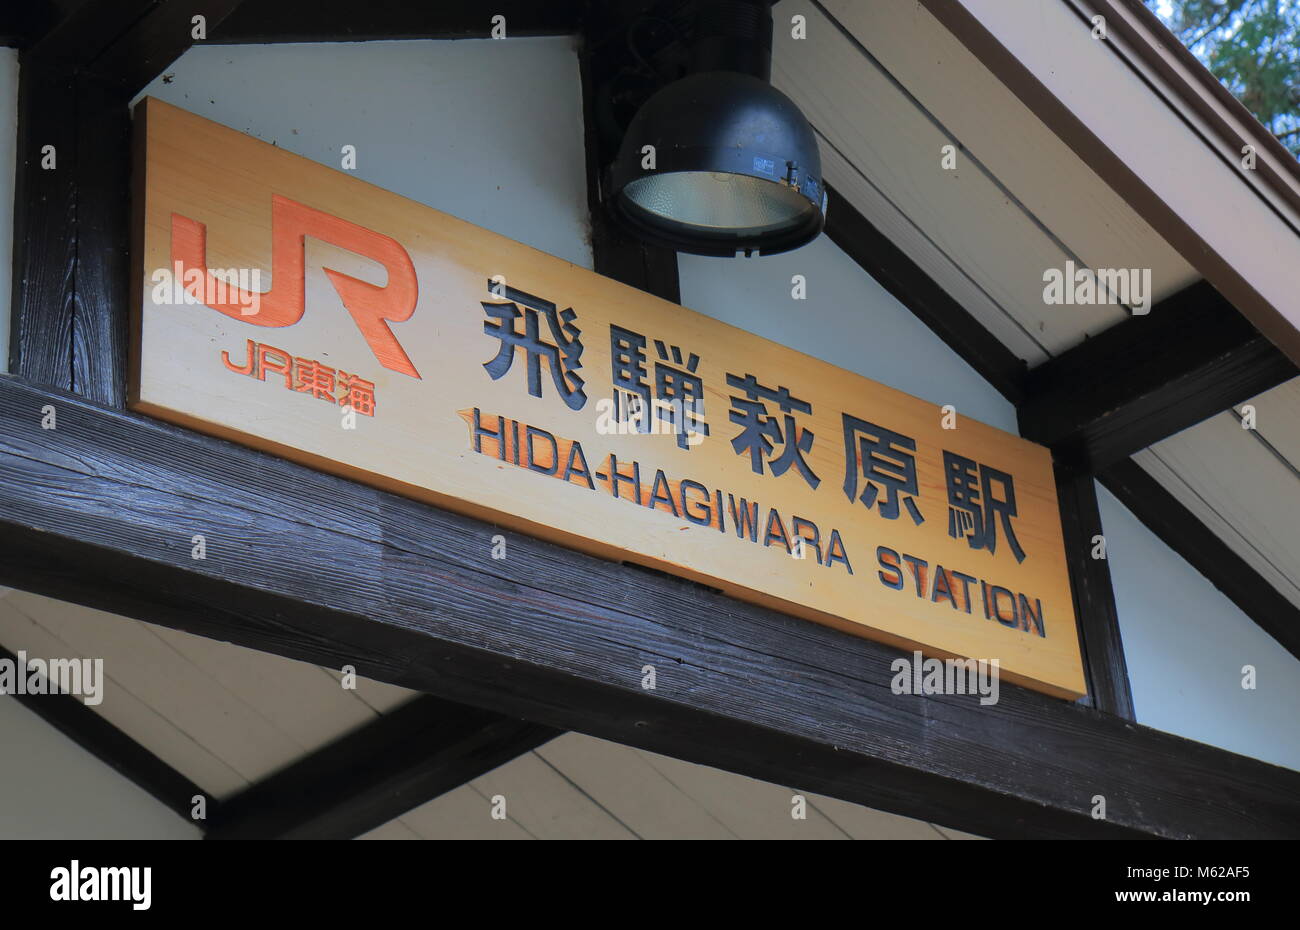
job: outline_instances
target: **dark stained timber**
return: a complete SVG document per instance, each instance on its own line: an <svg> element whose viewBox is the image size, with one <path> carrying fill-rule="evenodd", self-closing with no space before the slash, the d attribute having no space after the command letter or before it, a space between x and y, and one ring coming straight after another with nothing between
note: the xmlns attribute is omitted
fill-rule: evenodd
<svg viewBox="0 0 1300 930"><path fill-rule="evenodd" d="M369 0L361 9L354 0L261 0L246 3L211 34L215 43L319 42L400 39L454 39L491 37L495 26L494 17L500 16L505 38L577 33L585 0L498 0L489 4L478 0L440 0L436 3L419 3L408 0Z"/></svg>
<svg viewBox="0 0 1300 930"><path fill-rule="evenodd" d="M1022 436L1052 447L1057 458L1098 472L1159 441L1295 377L1300 370L1209 285L1202 281L1157 304L1147 315L1133 317L1030 371L1027 401L1018 409Z"/></svg>
<svg viewBox="0 0 1300 930"><path fill-rule="evenodd" d="M10 370L35 383L72 390L101 403L120 406L125 400L128 201L130 186L129 99L194 42L194 16L204 16L204 28L215 28L240 0L85 0L79 3L43 7L27 19L45 29L20 55L20 73Z"/></svg>
<svg viewBox="0 0 1300 930"><path fill-rule="evenodd" d="M989 836L1300 836L1300 774L1004 684L999 704L981 708L975 695L915 697L892 694L890 663L900 654L875 643L512 533L508 560L490 559L490 543L498 528L139 417L0 377L0 581L230 642L332 667L353 664L360 674L556 728L566 728ZM659 669L657 691L641 689L641 668L650 663ZM1091 819L1091 798L1106 796L1108 821ZM41 409L50 404L57 412L57 429L41 429ZM207 559L191 558L193 535L206 536Z"/></svg>
<svg viewBox="0 0 1300 930"><path fill-rule="evenodd" d="M1092 705L1099 710L1130 720L1134 720L1134 711L1108 562L1103 558L1093 559L1094 538L1102 533L1093 475L1056 464L1056 483L1076 614L1079 619L1080 642Z"/></svg>
<svg viewBox="0 0 1300 930"><path fill-rule="evenodd" d="M126 99L118 88L86 73L77 78L76 156L77 246L72 344L72 390L90 399L113 406L125 405L128 327L126 315L118 309L127 307L129 296L129 236L131 159L130 154L131 122Z"/></svg>
<svg viewBox="0 0 1300 930"><path fill-rule="evenodd" d="M69 75L23 63L19 76L12 305L9 370L36 384L66 389L72 388L72 353L74 301L76 190L75 80Z"/></svg>

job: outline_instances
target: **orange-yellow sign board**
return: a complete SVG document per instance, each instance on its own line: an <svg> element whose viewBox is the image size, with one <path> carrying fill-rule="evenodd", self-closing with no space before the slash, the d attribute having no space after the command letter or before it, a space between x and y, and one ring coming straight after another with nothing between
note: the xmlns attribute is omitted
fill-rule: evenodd
<svg viewBox="0 0 1300 930"><path fill-rule="evenodd" d="M997 659L1004 678L1065 698L1085 691L1051 460L1047 449L602 276L159 101L137 107L138 231L131 401L134 409L603 556L642 563L705 583L735 596L935 657ZM509 557L508 547L487 538L484 555Z"/></svg>

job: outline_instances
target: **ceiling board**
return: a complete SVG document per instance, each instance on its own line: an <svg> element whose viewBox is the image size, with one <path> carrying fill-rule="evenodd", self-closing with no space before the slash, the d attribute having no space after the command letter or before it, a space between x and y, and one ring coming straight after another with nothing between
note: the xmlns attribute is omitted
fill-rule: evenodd
<svg viewBox="0 0 1300 930"><path fill-rule="evenodd" d="M216 797L223 797L247 787L250 781L212 751L193 739L174 722L131 692L121 679L131 671L105 662L103 673L105 700L91 708L115 727L130 736L175 770ZM50 658L95 658L54 635L23 611L33 609L31 604L17 606L23 595L16 592L0 602L0 644L13 654L26 650L29 657Z"/></svg>
<svg viewBox="0 0 1300 930"><path fill-rule="evenodd" d="M91 609L23 594L10 596L39 623L71 646L77 655L103 658L105 673L113 673L123 687L173 722L185 735L206 747L251 782L287 764L304 752L306 748L278 728L259 711L184 658L141 623ZM104 705L117 699L113 692L105 693Z"/></svg>
<svg viewBox="0 0 1300 930"><path fill-rule="evenodd" d="M536 752L644 839L669 839L687 837L702 839L735 839L735 835L702 805L652 767L633 748L569 732L538 748Z"/></svg>
<svg viewBox="0 0 1300 930"><path fill-rule="evenodd" d="M1300 378L1296 378L1246 402L1255 407L1257 433L1296 469L1300 472ZM1235 408L1240 412L1244 404Z"/></svg>
<svg viewBox="0 0 1300 930"><path fill-rule="evenodd" d="M481 801L482 817L487 817L491 800L499 795L505 799L507 816L537 839L636 839L638 835L534 752L530 752L469 783L487 800Z"/></svg>
<svg viewBox="0 0 1300 930"><path fill-rule="evenodd" d="M1170 295L1202 277L1164 239L943 26L918 2L861 3L856 0L825 0L825 9L878 59L962 145L967 155L976 158L1012 192L1018 200L1091 268L1150 268L1156 300Z"/></svg>
<svg viewBox="0 0 1300 930"><path fill-rule="evenodd" d="M333 671L16 590L0 603L0 645L41 657L83 657L104 659L104 700L92 709L214 797L223 798L368 721L395 704L410 699L413 692L359 678L355 692L342 689Z"/></svg>
<svg viewBox="0 0 1300 930"><path fill-rule="evenodd" d="M828 180L1019 357L1034 365L1127 318L1127 312L1116 305L1052 306L1043 303L1043 272L1072 260L1079 265L1150 268L1156 297L1175 292L1198 277L1191 268L926 12L909 3L830 5L843 24L839 26L808 0L788 0L777 7L772 82L796 100L823 139L824 172ZM797 11L807 17L808 40L794 39L783 24ZM955 171L941 167L941 149L947 144L961 145Z"/></svg>
<svg viewBox="0 0 1300 930"><path fill-rule="evenodd" d="M625 836L624 829L645 839L914 839L979 838L820 795L802 792L570 732L470 783L424 805L365 835L365 839L410 838L411 833L426 839L481 838L569 838L602 835ZM510 822L490 819L490 797L497 792L506 796ZM792 798L801 792L807 803L805 820L792 818Z"/></svg>
<svg viewBox="0 0 1300 930"><path fill-rule="evenodd" d="M987 291L958 265L864 175L833 147L822 141L821 148L823 171L828 183L851 203L855 209L909 257L912 261L1019 358L1032 367L1050 358L1038 340L1013 316L1005 311Z"/></svg>
<svg viewBox="0 0 1300 930"><path fill-rule="evenodd" d="M315 747L336 738L341 732L378 719L378 713L319 667L306 663L287 661L280 657L247 649L223 648L221 643L162 627L148 626L149 630L221 685L254 708L278 729L292 737L303 747Z"/></svg>
<svg viewBox="0 0 1300 930"><path fill-rule="evenodd" d="M527 840L536 838L512 819L496 820L491 817L491 800L471 785L463 785L408 812L398 819L365 835L367 839L392 838L385 833L392 823L400 823L416 839L454 840L459 839L486 840Z"/></svg>
<svg viewBox="0 0 1300 930"><path fill-rule="evenodd" d="M1225 412L1135 455L1134 459L1229 547L1294 604L1300 607L1300 481L1293 470L1239 423L1234 413Z"/></svg>

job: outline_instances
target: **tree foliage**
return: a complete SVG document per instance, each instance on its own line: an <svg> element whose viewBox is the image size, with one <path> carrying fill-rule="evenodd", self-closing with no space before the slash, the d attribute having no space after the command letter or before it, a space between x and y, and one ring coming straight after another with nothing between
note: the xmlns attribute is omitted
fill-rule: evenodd
<svg viewBox="0 0 1300 930"><path fill-rule="evenodd" d="M1213 74L1274 134L1300 158L1300 0L1145 0L1147 4Z"/></svg>

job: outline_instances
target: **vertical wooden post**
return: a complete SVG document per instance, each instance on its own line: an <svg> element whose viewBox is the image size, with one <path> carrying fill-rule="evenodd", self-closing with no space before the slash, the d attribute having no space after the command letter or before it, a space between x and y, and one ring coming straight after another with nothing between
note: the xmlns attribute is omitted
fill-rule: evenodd
<svg viewBox="0 0 1300 930"><path fill-rule="evenodd" d="M1093 557L1102 529L1093 475L1058 463L1054 468L1069 572L1090 699L1096 709L1129 720L1135 719L1108 559Z"/></svg>

